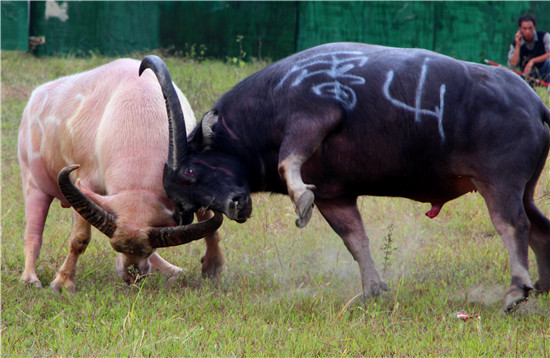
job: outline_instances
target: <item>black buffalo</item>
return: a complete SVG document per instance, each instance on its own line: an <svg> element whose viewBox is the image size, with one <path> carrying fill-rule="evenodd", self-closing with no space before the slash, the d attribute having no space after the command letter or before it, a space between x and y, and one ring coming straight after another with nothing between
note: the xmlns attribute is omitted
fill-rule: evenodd
<svg viewBox="0 0 550 358"><path fill-rule="evenodd" d="M546 293L550 288L550 222L537 208L533 198L536 184L545 164L549 148L550 112L530 87L518 76L507 70L457 60L421 49L400 49L354 43L334 43L311 48L277 62L245 79L225 94L203 118L200 125L187 138L182 113L165 65L158 57L148 57L143 60L140 71L150 68L156 73L166 98L171 129L170 154L164 172L164 183L168 196L173 199L184 217L200 209L218 210L237 222L245 222L252 212L250 193L264 191L289 194L297 214L296 225L302 227L308 223L314 204L342 240L359 265L365 298L388 288L381 279L370 254L369 243L356 202L359 195L396 196L433 204L427 216L435 218L444 203L472 191L479 191L485 200L495 227L508 249L512 280L504 301L507 310L526 298L534 287ZM540 279L533 286L528 273L528 245L535 252Z"/></svg>

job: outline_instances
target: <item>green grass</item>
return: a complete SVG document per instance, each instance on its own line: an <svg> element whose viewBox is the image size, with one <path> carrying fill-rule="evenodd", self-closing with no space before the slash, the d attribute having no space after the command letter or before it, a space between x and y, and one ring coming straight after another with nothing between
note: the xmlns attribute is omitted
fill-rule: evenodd
<svg viewBox="0 0 550 358"><path fill-rule="evenodd" d="M447 204L435 220L426 219L427 205L403 199L362 198L359 203L371 240L373 255L392 291L364 305L354 298L361 292L358 268L340 239L316 212L307 228L300 230L294 226L294 213L288 197L265 194L255 195L253 217L244 224L226 221L221 229L227 264L219 281L202 280L199 260L205 250L202 242L160 250L162 256L186 270L185 276L169 286L161 276L154 274L137 285L128 286L119 280L114 269L116 255L104 236L95 231L88 249L79 261L76 279L77 291L74 296L52 294L49 289L39 290L18 282L23 266L24 208L16 153L17 131L23 109L33 88L48 80L94 67L112 60L108 58L36 58L27 54L2 51L2 270L1 274L2 314L2 356L345 356L550 356L550 298L546 295L531 298L510 316L501 316L501 300L510 280L507 254L502 241L493 229L481 196L470 194ZM168 57L167 63L174 80L186 95L199 118L219 96L241 79L265 65L260 63L237 66L214 61L197 62ZM71 222L69 211L53 203L46 226L42 251L38 263L38 274L44 285L49 284L66 256ZM539 184L536 201L543 212L550 215L550 173L547 166ZM456 313L461 310L481 317L465 321L456 318ZM532 279L538 277L532 254L530 260ZM539 89L539 95L550 105L549 93Z"/></svg>

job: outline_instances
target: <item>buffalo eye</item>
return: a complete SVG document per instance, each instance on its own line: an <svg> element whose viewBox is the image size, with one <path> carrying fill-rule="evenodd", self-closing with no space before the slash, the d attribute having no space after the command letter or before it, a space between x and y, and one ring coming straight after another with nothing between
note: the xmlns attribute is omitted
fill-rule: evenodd
<svg viewBox="0 0 550 358"><path fill-rule="evenodd" d="M179 175L179 181L184 185L190 185L194 183L195 183L196 180L194 171L191 169L186 169L183 173Z"/></svg>

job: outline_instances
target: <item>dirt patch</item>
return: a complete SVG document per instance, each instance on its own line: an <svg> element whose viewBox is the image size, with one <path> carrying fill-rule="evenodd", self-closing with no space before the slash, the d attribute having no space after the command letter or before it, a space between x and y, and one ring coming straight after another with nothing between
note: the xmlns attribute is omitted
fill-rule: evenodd
<svg viewBox="0 0 550 358"><path fill-rule="evenodd" d="M8 99L16 101L24 101L26 102L29 98L33 90L33 86L29 84L19 83L15 85L9 83L3 82L2 85L2 102L6 101Z"/></svg>
<svg viewBox="0 0 550 358"><path fill-rule="evenodd" d="M481 285L471 289L468 293L467 297L469 302L478 303L485 305L492 305L501 301L506 293L506 287L500 285L486 286Z"/></svg>

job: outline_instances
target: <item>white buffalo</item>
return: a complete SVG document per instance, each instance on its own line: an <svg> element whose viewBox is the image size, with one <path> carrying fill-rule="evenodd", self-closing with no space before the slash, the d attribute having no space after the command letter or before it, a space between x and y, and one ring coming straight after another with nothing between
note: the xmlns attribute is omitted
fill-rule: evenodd
<svg viewBox="0 0 550 358"><path fill-rule="evenodd" d="M217 275L223 264L223 256L219 247L219 236L216 230L221 225L222 217L205 211L197 214L200 223L177 227L174 205L165 194L162 182L164 164L168 155L169 130L166 115L166 107L156 76L150 71L138 77L139 60L121 59L92 70L63 78L47 83L34 90L24 112L19 132L18 152L22 175L26 214L26 225L24 251L26 267L20 280L43 287L36 273L36 263L42 244L44 227L49 208L54 198L59 199L63 207L73 207L73 225L68 256L51 283L51 290L75 292L74 279L77 259L85 250L90 240L91 224L107 235L113 248L120 253L116 263L116 270L119 276L130 283L134 278L127 269L133 264L141 275L148 273L151 267L170 277L180 276L182 269L165 261L155 252L155 248L178 245L206 236L207 249L203 260L203 275ZM186 97L177 88L177 93L185 113L186 127L191 130L197 123ZM79 177L75 186L69 176L75 174Z"/></svg>

